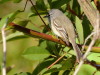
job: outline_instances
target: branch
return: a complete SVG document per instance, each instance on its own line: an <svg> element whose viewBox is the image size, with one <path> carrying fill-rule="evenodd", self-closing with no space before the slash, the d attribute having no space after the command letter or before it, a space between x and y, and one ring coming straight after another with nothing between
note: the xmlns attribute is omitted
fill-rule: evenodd
<svg viewBox="0 0 100 75"><path fill-rule="evenodd" d="M83 10L88 19L93 27L95 27L96 24L97 14L96 14L98 10L95 9L92 5L90 1L91 0L78 0L78 2ZM99 16L100 16L100 15L99 14Z"/></svg>
<svg viewBox="0 0 100 75"><path fill-rule="evenodd" d="M48 40L61 44L66 45L65 42L64 42L60 39L54 38L50 35L49 35L35 31L27 28L25 28L16 24L12 23L8 24L11 26L12 26L13 29L23 32L23 33L33 37L35 36L36 37L42 38Z"/></svg>
<svg viewBox="0 0 100 75"><path fill-rule="evenodd" d="M36 36L36 37L44 39L58 43L64 45L65 45L67 44L60 39L56 38L55 38L50 35L49 35L35 31L27 28L25 28L16 24L12 23L8 24L11 26L12 26L13 29L23 32L23 33L28 35L32 37ZM100 47L92 47L92 51L95 52L100 52ZM85 49L89 48L87 47L89 46L85 46ZM83 46L81 45L77 44L81 47ZM69 47L70 47L70 46L69 45Z"/></svg>
<svg viewBox="0 0 100 75"><path fill-rule="evenodd" d="M3 26L1 30L2 34L3 44L3 56L2 69L2 75L6 75L6 54L7 50L6 45L6 36L5 29L7 25L8 17L7 20Z"/></svg>

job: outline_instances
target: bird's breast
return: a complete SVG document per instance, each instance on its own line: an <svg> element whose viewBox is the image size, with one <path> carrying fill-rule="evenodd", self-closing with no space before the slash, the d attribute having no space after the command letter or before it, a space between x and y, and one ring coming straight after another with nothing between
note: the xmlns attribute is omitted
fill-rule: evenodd
<svg viewBox="0 0 100 75"><path fill-rule="evenodd" d="M60 37L63 37L61 35L55 26L51 23L51 28L54 34Z"/></svg>

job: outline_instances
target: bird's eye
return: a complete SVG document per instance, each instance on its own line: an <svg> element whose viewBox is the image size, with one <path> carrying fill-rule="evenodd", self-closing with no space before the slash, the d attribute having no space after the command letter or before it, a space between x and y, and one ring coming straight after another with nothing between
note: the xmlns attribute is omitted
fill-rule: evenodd
<svg viewBox="0 0 100 75"><path fill-rule="evenodd" d="M48 13L45 17L44 15L44 18L50 17L50 15Z"/></svg>

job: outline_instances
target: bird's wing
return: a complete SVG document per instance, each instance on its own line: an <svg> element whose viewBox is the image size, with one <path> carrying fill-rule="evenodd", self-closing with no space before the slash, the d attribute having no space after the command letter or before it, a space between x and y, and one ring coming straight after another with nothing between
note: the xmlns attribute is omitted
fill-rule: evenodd
<svg viewBox="0 0 100 75"><path fill-rule="evenodd" d="M63 20L60 18L55 18L53 21L53 23L56 29L61 35L63 37L61 37L63 40L64 41L68 44L68 38L67 33L65 29L62 24L63 24Z"/></svg>

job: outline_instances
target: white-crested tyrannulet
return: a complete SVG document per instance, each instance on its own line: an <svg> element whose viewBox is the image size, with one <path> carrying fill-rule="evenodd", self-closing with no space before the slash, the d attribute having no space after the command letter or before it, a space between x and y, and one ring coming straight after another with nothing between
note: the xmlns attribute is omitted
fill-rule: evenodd
<svg viewBox="0 0 100 75"><path fill-rule="evenodd" d="M79 62L82 56L82 53L79 48L75 41L76 36L75 33L74 27L72 23L69 19L69 18L64 15L63 12L57 9L52 9L49 11L49 15L48 18L50 22L50 26L53 32L58 36L62 38L62 40L66 42L67 45L68 43L67 39L69 39L70 43L72 44L73 48L74 49L76 53L77 61Z"/></svg>

